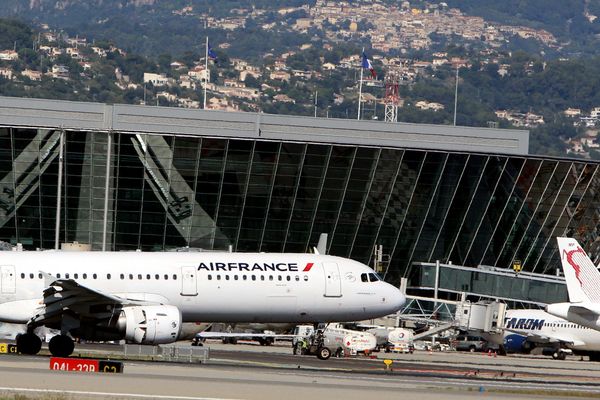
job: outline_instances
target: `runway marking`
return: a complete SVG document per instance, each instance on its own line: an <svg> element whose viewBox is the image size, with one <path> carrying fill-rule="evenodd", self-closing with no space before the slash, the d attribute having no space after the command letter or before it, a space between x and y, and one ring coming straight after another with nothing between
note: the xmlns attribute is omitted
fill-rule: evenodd
<svg viewBox="0 0 600 400"><path fill-rule="evenodd" d="M149 395L130 393L120 393L102 392L82 391L66 390L44 389L19 388L7 387L0 387L0 392L4 391L7 392L28 392L48 394L61 394L82 395L86 395L108 397L118 397L137 398L160 399L194 400L240 400L242 399L214 397L195 397L171 395L159 395L155 394Z"/></svg>

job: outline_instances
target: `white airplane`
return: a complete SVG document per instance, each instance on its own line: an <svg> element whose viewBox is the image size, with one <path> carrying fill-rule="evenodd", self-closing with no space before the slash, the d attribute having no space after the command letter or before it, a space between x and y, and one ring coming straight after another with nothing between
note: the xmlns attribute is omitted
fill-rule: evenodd
<svg viewBox="0 0 600 400"><path fill-rule="evenodd" d="M591 361L600 361L600 332L552 315L541 310L507 310L504 319L504 328L503 343L507 351L528 351L536 347L553 347L552 357L563 359L566 354L562 349L570 349L575 355L588 355ZM491 340L497 343L498 337Z"/></svg>
<svg viewBox="0 0 600 400"><path fill-rule="evenodd" d="M565 276L569 298L569 303L555 303L546 305L546 311L551 314L577 324L594 329L600 330L600 272L576 240L571 238L557 237L563 271Z"/></svg>
<svg viewBox="0 0 600 400"><path fill-rule="evenodd" d="M42 325L62 332L49 341L49 351L55 356L69 356L74 348L73 338L96 341L124 340L141 344L160 344L177 341L184 322L290 322L305 323L364 320L394 313L405 303L405 296L395 287L382 281L369 267L353 260L324 255L305 254L131 252L3 252L0 267L0 322L27 324L27 332L16 339L20 353L37 354L41 347L41 340L33 331Z"/></svg>

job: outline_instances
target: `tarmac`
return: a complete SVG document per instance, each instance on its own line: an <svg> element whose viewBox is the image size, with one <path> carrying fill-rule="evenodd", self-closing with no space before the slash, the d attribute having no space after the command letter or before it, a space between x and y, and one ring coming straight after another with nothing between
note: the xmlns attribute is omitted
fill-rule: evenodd
<svg viewBox="0 0 600 400"><path fill-rule="evenodd" d="M100 398L137 399L263 399L330 398L334 400L415 398L420 400L465 398L508 399L554 398L600 398L600 363L584 361L574 355L563 361L540 356L496 356L478 353L439 352L417 352L413 354L396 354L376 353L369 357L363 356L324 360L311 356L293 356L290 345L262 346L251 344L225 345L213 341L208 344L211 358L205 363L176 363L133 361L125 361L124 372L119 374L89 373L49 370L49 356L0 355L0 398L96 399ZM116 354L120 346L100 345L78 346L102 359ZM383 360L392 360L388 368ZM179 346L190 346L186 342Z"/></svg>

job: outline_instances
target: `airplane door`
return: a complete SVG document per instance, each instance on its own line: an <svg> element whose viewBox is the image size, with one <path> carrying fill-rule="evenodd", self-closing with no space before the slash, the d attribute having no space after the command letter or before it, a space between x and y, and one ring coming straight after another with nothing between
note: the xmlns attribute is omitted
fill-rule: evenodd
<svg viewBox="0 0 600 400"><path fill-rule="evenodd" d="M342 297L341 286L341 281L339 271L338 263L328 262L323 263L325 278L325 297Z"/></svg>
<svg viewBox="0 0 600 400"><path fill-rule="evenodd" d="M182 287L181 296L195 296L198 294L197 287L197 270L195 266L189 266L185 267L182 267Z"/></svg>
<svg viewBox="0 0 600 400"><path fill-rule="evenodd" d="M16 285L15 266L0 266L0 289L1 293L6 294L10 294L15 293L16 289Z"/></svg>

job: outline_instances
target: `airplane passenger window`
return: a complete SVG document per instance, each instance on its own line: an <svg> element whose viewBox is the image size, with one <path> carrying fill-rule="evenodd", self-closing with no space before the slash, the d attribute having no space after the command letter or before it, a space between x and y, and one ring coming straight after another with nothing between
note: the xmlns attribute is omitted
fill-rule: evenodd
<svg viewBox="0 0 600 400"><path fill-rule="evenodd" d="M229 275L225 275L225 280L229 280Z"/></svg>
<svg viewBox="0 0 600 400"><path fill-rule="evenodd" d="M300 279L300 278L297 274L295 277L296 282L297 281L301 280Z"/></svg>
<svg viewBox="0 0 600 400"><path fill-rule="evenodd" d="M131 274L129 274L129 279L132 280L133 279L133 275Z"/></svg>
<svg viewBox="0 0 600 400"><path fill-rule="evenodd" d="M243 275L243 280L247 280L247 275Z"/></svg>
<svg viewBox="0 0 600 400"><path fill-rule="evenodd" d="M216 275L216 279L219 280L221 279L221 276L220 275Z"/></svg>
<svg viewBox="0 0 600 400"><path fill-rule="evenodd" d="M87 275L85 272L83 275L83 279L87 279Z"/></svg>
<svg viewBox="0 0 600 400"><path fill-rule="evenodd" d="M24 279L25 278L25 274L23 273L21 273L21 279Z"/></svg>
<svg viewBox="0 0 600 400"><path fill-rule="evenodd" d="M38 275L39 280L40 279L44 278L43 277L43 276L40 272Z"/></svg>
<svg viewBox="0 0 600 400"><path fill-rule="evenodd" d="M150 280L151 279L151 275L149 274L147 274L146 277L147 280Z"/></svg>
<svg viewBox="0 0 600 400"><path fill-rule="evenodd" d="M74 275L74 279L78 279L78 273L75 273Z"/></svg>
<svg viewBox="0 0 600 400"><path fill-rule="evenodd" d="M138 280L141 280L142 279L142 275L140 274L138 274Z"/></svg>
<svg viewBox="0 0 600 400"><path fill-rule="evenodd" d="M111 278L111 274L107 274L107 279L110 280Z"/></svg>
<svg viewBox="0 0 600 400"><path fill-rule="evenodd" d="M92 275L93 279L97 279L97 274L93 273L95 274Z"/></svg>
<svg viewBox="0 0 600 400"><path fill-rule="evenodd" d="M251 277L254 282L256 279L256 275L252 275Z"/></svg>
<svg viewBox="0 0 600 400"><path fill-rule="evenodd" d="M265 280L265 276L263 275L261 275L261 281L264 281Z"/></svg>
<svg viewBox="0 0 600 400"><path fill-rule="evenodd" d="M291 276L288 275L286 278L288 282L289 281L291 280Z"/></svg>
<svg viewBox="0 0 600 400"><path fill-rule="evenodd" d="M57 279L60 279L61 278L61 274L59 272L57 275Z"/></svg>
<svg viewBox="0 0 600 400"><path fill-rule="evenodd" d="M364 282L368 282L368 275L366 273L362 273L361 276L361 281Z"/></svg>
<svg viewBox="0 0 600 400"><path fill-rule="evenodd" d="M308 275L304 275L304 281L308 281L309 277L308 279Z"/></svg>
<svg viewBox="0 0 600 400"><path fill-rule="evenodd" d="M271 274L269 277L270 282L271 281L273 281L273 277Z"/></svg>
<svg viewBox="0 0 600 400"><path fill-rule="evenodd" d="M234 280L238 281L236 280L238 280L238 275L234 275Z"/></svg>
<svg viewBox="0 0 600 400"><path fill-rule="evenodd" d="M208 280L212 280L212 275L208 274L210 275L207 276Z"/></svg>
<svg viewBox="0 0 600 400"><path fill-rule="evenodd" d="M280 275L278 275L278 281L282 281L282 276Z"/></svg>
<svg viewBox="0 0 600 400"><path fill-rule="evenodd" d="M32 273L30 273L30 279L33 279L34 278L34 274Z"/></svg>
<svg viewBox="0 0 600 400"><path fill-rule="evenodd" d="M175 274L173 274L173 280L177 280L177 275Z"/></svg>
<svg viewBox="0 0 600 400"><path fill-rule="evenodd" d="M161 279L160 278L159 274L155 274L155 279L157 280Z"/></svg>
<svg viewBox="0 0 600 400"><path fill-rule="evenodd" d="M69 273L66 273L65 276L66 279L69 279Z"/></svg>
<svg viewBox="0 0 600 400"><path fill-rule="evenodd" d="M166 273L164 276L165 281L166 280L168 280L168 276Z"/></svg>
<svg viewBox="0 0 600 400"><path fill-rule="evenodd" d="M120 279L123 280L125 276L123 275L125 274L120 274Z"/></svg>

